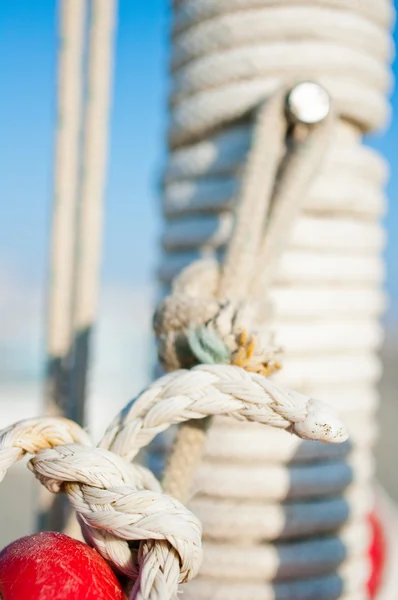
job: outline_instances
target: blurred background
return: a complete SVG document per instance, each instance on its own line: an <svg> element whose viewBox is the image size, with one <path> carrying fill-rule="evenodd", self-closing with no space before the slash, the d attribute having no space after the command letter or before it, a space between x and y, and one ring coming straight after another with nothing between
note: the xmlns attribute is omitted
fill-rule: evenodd
<svg viewBox="0 0 398 600"><path fill-rule="evenodd" d="M142 2L119 0L110 131L110 143L99 316L94 338L89 398L89 427L95 438L99 437L110 418L149 381L153 362L151 339L151 314L155 292L155 276L160 218L158 181L165 152L165 132L167 112L168 0ZM2 0L0 4L0 357L0 428L18 419L40 414L44 365L44 342L46 307L46 288L53 177L53 154L55 138L58 16L56 1ZM396 397L398 376L398 91L390 99L395 114L388 130L368 139L368 143L379 150L390 162L391 172L388 188L390 207L385 223L390 237L386 251L387 273L386 285L391 300L386 318L386 338L383 353L385 372L382 382L381 435L377 451L379 478L398 501L398 473L396 467L398 412ZM32 525L30 512L20 510L24 498L33 498L33 478L19 468L6 477L18 492L10 497L6 482L0 489L1 516L0 544L29 531Z"/></svg>

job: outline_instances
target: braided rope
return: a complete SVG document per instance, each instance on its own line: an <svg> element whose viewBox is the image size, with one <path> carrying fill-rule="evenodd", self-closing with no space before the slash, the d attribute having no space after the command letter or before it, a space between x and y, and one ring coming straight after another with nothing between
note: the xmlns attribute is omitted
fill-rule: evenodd
<svg viewBox="0 0 398 600"><path fill-rule="evenodd" d="M25 454L36 454L42 450L55 447L59 445L66 444L78 443L82 445L90 445L89 437L86 434L77 424L67 419L55 418L40 418L38 419L31 419L20 422L3 429L0 434L0 445L1 449L0 458L0 481L2 481L8 469L17 462L22 459Z"/></svg>
<svg viewBox="0 0 398 600"><path fill-rule="evenodd" d="M286 429L305 439L320 440L331 443L341 443L347 439L346 431L338 417L323 403L282 388L258 374L246 372L236 366L199 366L190 371L180 371L162 377L126 406L111 424L97 448L91 446L89 438L77 424L63 419L32 419L15 424L0 432L0 478L4 478L6 471L26 453L35 455L27 465L42 484L53 493L65 492L77 514L86 541L93 546L118 570L136 580L130 596L138 599L175 598L178 584L186 582L197 574L202 558L200 521L176 499L162 493L160 486L149 470L131 462L139 451L170 425L211 415L228 415L243 421L251 421Z"/></svg>

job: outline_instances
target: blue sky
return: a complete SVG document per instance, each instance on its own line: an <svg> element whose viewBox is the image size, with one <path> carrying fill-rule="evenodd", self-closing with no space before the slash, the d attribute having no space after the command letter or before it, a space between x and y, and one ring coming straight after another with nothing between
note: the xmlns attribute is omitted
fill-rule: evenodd
<svg viewBox="0 0 398 600"><path fill-rule="evenodd" d="M160 219L157 183L164 157L166 113L167 75L167 26L168 0L140 2L121 0L119 6L111 129L110 159L106 203L106 219L103 264L103 281L110 284L137 282L144 285L153 278L157 253L157 235ZM55 102L57 16L55 1L1 0L0 5L0 173L1 191L0 214L0 267L33 284L44 282L47 266L46 256L51 209L52 157L56 108ZM398 305L398 261L392 259L398 255L397 229L398 225L398 164L396 151L398 136L398 115L388 132L371 139L371 143L381 150L391 163L392 175L388 187L391 203L387 224L390 232L390 243L387 253L389 275L388 286L394 300ZM391 102L398 108L398 96L396 92Z"/></svg>
<svg viewBox="0 0 398 600"><path fill-rule="evenodd" d="M29 0L3 0L0 4L0 79L1 83L0 138L0 175L2 200L0 211L0 262L19 272L22 277L34 280L43 279L46 271L46 252L51 207L52 157L56 108L55 103L57 14L55 2L33 2ZM147 3L137 3L125 0L119 6L114 83L114 97L111 120L111 140L103 269L105 280L117 280L135 277L142 281L150 278L155 258L155 222L158 218L156 180L162 159L164 145L166 72L167 68L167 12L165 0L153 0Z"/></svg>

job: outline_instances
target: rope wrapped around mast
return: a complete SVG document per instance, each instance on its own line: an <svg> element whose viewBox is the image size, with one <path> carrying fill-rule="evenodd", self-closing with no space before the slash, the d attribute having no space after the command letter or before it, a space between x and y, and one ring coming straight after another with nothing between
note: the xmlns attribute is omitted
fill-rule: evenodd
<svg viewBox="0 0 398 600"><path fill-rule="evenodd" d="M336 116L329 146L312 182L303 191L286 248L261 295L268 295L272 311L266 313L259 330L273 332L272 345L282 349L283 368L274 375L276 381L328 401L341 410L351 435L352 449L334 462L304 442L291 444L283 432L269 432L270 443L264 447L264 435L257 426L248 427L217 416L207 430L205 444L193 462L198 468L187 495L194 495L191 505L203 521L205 555L211 556L211 562L185 590L186 597L249 600L275 598L333 600L339 597L355 599L366 594L368 515L373 506L373 473L372 448L377 430L375 412L378 402L377 384L381 366L376 353L383 336L378 319L385 305L381 286L385 272L381 255L386 239L380 221L387 206L383 191L387 169L379 155L361 144L361 135L383 125L389 112L386 96L392 83L389 65L392 55L390 29L394 12L391 1L364 2L275 0L180 0L173 3L169 150L163 185L165 225L159 275L165 295L176 294L171 282L198 260L222 262L236 225L234 217L245 194L246 169L258 135L256 108L280 89L302 80L318 81L330 94ZM295 544L297 552L326 535L331 543L342 544L344 557L335 552L333 560L308 560L306 573L290 575L280 543ZM159 469L167 439L156 442L149 463ZM270 556L261 550L272 547L275 562L249 563L245 556ZM366 532L363 537L344 538L346 526ZM279 473L267 488L257 473ZM332 472L342 488L326 486L326 475ZM270 513L276 520L272 533L258 523L268 523ZM346 574L358 559L361 565L356 577ZM220 568L227 543L230 568ZM251 480L236 493L234 482ZM317 499L313 497L314 479L318 478ZM198 431L187 431L189 445ZM308 490L299 499L297 489ZM250 222L256 227L256 210ZM271 139L275 129L270 127L267 132Z"/></svg>

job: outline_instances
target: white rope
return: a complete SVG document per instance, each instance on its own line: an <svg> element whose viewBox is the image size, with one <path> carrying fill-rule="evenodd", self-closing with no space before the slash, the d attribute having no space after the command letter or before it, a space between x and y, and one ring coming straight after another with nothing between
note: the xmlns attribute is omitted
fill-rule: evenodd
<svg viewBox="0 0 398 600"><path fill-rule="evenodd" d="M217 420L208 435L206 449L206 457L211 460L224 462L229 459L237 462L240 458L243 463L265 465L269 464L279 466L292 462L308 462L328 460L341 456L344 448L312 444L300 443L298 439L286 436L281 445L281 434L267 430L267 435L261 430L256 427L245 428L241 427L230 427L225 420ZM354 427L352 423L349 424L350 440L357 447L371 447L375 439L376 431L375 426L369 418L369 422L360 421L360 426ZM349 446L345 451L344 456L349 450Z"/></svg>
<svg viewBox="0 0 398 600"><path fill-rule="evenodd" d="M232 125L228 129L182 148L174 151L170 156L165 170L164 181L169 182L190 179L187 183L192 186L194 182L193 177L232 176L239 175L244 160L251 144L251 127L247 125ZM340 175L355 179L355 185L359 185L365 177L368 183L384 183L387 172L387 165L380 155L371 149L357 144L359 138L358 133L351 125L343 123L333 132L333 143L326 153L323 168L316 179L321 182L330 175L329 185L334 178L333 173L337 168ZM310 197L316 187L315 181L313 186L307 191ZM224 180L214 180L214 183L224 184Z"/></svg>
<svg viewBox="0 0 398 600"><path fill-rule="evenodd" d="M372 507L372 462L369 455L377 433L375 414L378 398L375 386L380 376L380 364L375 354L383 338L378 321L386 302L380 289L385 274L381 256L385 238L379 223L385 212L386 200L382 188L388 175L385 163L375 152L361 145L362 132L381 125L389 112L385 94L391 84L387 63L393 54L389 30L394 12L391 1L295 0L176 0L173 5L171 110L169 132L170 151L163 180L165 225L159 275L166 294L173 278L198 257L222 259L234 222L231 216L239 202L246 161L253 139L254 109L282 85L304 78L319 81L329 92L340 120L333 131L331 144L319 173L302 200L302 211L295 224L288 251L284 254L272 288L263 291L270 296L274 312L275 343L284 347L283 369L275 380L330 401L344 414L353 446L334 459L328 450L317 455L318 445L300 443L275 430L264 435L258 426L241 424L217 417L208 432L205 454L191 493L196 492L191 506L203 521L205 546L213 547L207 570L186 589L190 597L201 598L276 598L282 576L263 562L246 571L244 546L260 551L265 540L279 544L279 538L300 535L307 543L326 531L338 535L347 520L367 529L366 518ZM309 495L302 504L295 498L286 505L280 502L294 489L298 490L317 469L326 474L332 459L351 471L355 483L318 501ZM336 590L330 579L338 567L332 566L325 571L314 566L307 589L284 588L283 599L341 597L350 600L366 597L364 578L354 579L352 587ZM231 568L217 571L218 564L225 565L221 547L229 540L236 560ZM160 470L166 440L157 441L149 463ZM367 537L358 541L358 558L366 565ZM224 583L234 573L243 578L241 588ZM273 485L266 489L265 478L276 473ZM323 591L316 584L317 575L325 576ZM251 584L261 578L261 590ZM321 478L309 480L321 486ZM325 480L325 493L332 480ZM294 485L288 476L295 472ZM243 472L248 478L242 487Z"/></svg>
<svg viewBox="0 0 398 600"><path fill-rule="evenodd" d="M323 177L316 180L308 193L308 197L305 202L305 207L308 212L326 215L330 211L339 210L342 217L350 216L359 217L379 217L385 212L386 202L384 195L377 187L378 180L371 180L370 176L363 177L361 173L346 174L342 169L336 168L334 172L324 173ZM189 215L201 211L205 213L213 213L215 209L219 210L231 208L236 200L239 188L239 180L230 178L216 179L217 173L214 178L188 181L184 180L168 184L165 189L165 213L168 217ZM335 177L339 171L343 171L337 181ZM356 199L359 195L362 199L360 204Z"/></svg>
<svg viewBox="0 0 398 600"><path fill-rule="evenodd" d="M178 584L183 583L195 576L201 563L201 525L197 518L178 501L162 493L159 484L148 470L132 463L138 452L158 434L174 424L211 415L229 415L239 420L256 422L293 431L303 438L336 443L345 442L347 435L342 423L325 404L292 391L284 390L260 375L249 373L237 367L217 365L213 366L199 366L190 371L175 372L158 380L127 406L110 426L98 448L91 447L88 437L75 423L62 419L34 419L20 422L0 432L0 480L4 478L7 470L27 453L34 455L28 465L40 481L53 493L65 492L77 514L85 539L99 551L116 569L137 580L131 593L131 598L175 598ZM140 542L138 552L130 542Z"/></svg>
<svg viewBox="0 0 398 600"><path fill-rule="evenodd" d="M353 22L358 22L363 31L363 21L367 22L367 30L381 27L382 32L391 20L392 10L388 1L382 0L364 5L331 1L317 2L304 6L311 14L303 28L299 28L299 16L295 36L285 35L284 28L278 28L281 19L275 7L282 11L300 9L301 2L285 2L283 6L263 0L246 3L237 0L231 3L204 0L197 3L189 2L177 3L175 7L175 30L180 30L204 19L209 29L214 21L219 22L234 15L239 19L239 29L244 32L235 46L212 44L212 32L208 33L211 41L208 46L206 34L196 39L194 56L184 46L180 47L179 66L174 73L174 89L181 89L181 81L186 82L190 96L177 99L171 117L171 140L173 144L186 143L193 136L206 134L213 127L240 117L287 80L316 79L331 93L339 114L368 128L380 126L386 117L388 110L384 95L388 89L390 76L383 65L390 51L375 57L373 51L374 39L358 48L352 40L361 36L341 34L341 24L346 16ZM267 28L254 37L255 44L249 36L252 30L247 19L238 17L252 13L252 9L262 9ZM336 19L329 21L328 32L333 28L333 34L322 35L322 26L330 11L334 12ZM310 23L313 31L319 31L318 36L307 41L306 29ZM384 42L383 46L388 48L392 43ZM206 59L211 66L206 68ZM273 35L267 35L272 28Z"/></svg>
<svg viewBox="0 0 398 600"><path fill-rule="evenodd" d="M73 297L74 257L77 237L76 223L79 189L80 140L82 125L83 91L83 63L86 16L86 2L82 0L64 0L59 3L59 27L60 31L57 102L58 106L58 123L55 154L53 198L53 208L50 255L50 272L48 296L48 306L46 350L47 369L44 393L44 401L46 414L54 416L68 416L71 361L71 350L73 343L73 326L72 321ZM39 491L38 506L38 524L40 529L62 527L62 519L57 508L53 503L54 498L43 489Z"/></svg>
<svg viewBox="0 0 398 600"><path fill-rule="evenodd" d="M117 0L92 0L92 21L90 31L87 100L85 111L85 126L81 165L82 171L76 242L72 317L74 353L68 416L82 424L85 419L86 382L89 366L89 348L91 331L94 325L97 310L101 248L103 205L106 174L109 111L110 107L113 47Z"/></svg>
<svg viewBox="0 0 398 600"><path fill-rule="evenodd" d="M265 7L264 5L250 10L225 13L212 19L196 22L188 30L174 36L172 48L172 68L176 69L191 60L203 54L207 54L247 44L260 43L265 39L270 40L303 38L307 40L320 39L345 44L359 50L371 51L373 56L380 60L390 60L393 53L391 40L385 36L380 25L369 21L361 15L349 12L341 13L333 8L301 5L289 6L286 2L284 6ZM315 19L316 27L312 26Z"/></svg>
<svg viewBox="0 0 398 600"><path fill-rule="evenodd" d="M352 320L355 314L355 319L373 319L380 316L386 308L386 297L380 289L371 287L365 284L354 284L346 287L338 286L334 288L320 284L312 283L311 288L311 294L308 293L308 286L298 283L293 287L281 285L276 285L270 290L270 294L275 313L278 318L278 323L283 324L285 320L292 323L297 320L298 324L303 323L306 318L308 323L312 323L317 320L339 318ZM163 289L163 297L168 292L169 287L165 285Z"/></svg>
<svg viewBox="0 0 398 600"><path fill-rule="evenodd" d="M61 41L59 65L59 127L57 143L54 193L54 211L52 232L51 271L47 344L48 372L45 399L48 414L69 417L83 424L85 417L86 380L89 360L89 339L96 312L98 289L103 194L106 171L106 152L112 64L112 43L116 5L116 0L92 0L91 5L90 39L88 46L88 66L84 70L84 53L87 0L64 0L61 5ZM44 490L39 499L39 527L62 529L64 517L52 504ZM83 74L87 71L87 99L84 93Z"/></svg>
<svg viewBox="0 0 398 600"><path fill-rule="evenodd" d="M292 426L295 433L305 439L318 439L326 442L341 443L347 436L338 418L334 423L330 412L325 413L325 428L318 417L318 423L312 420L312 410L320 416L324 407L316 401L310 401L297 392L284 390L266 378L229 365L199 365L188 371L176 371L163 377L150 386L146 392L126 408L122 416L118 416L108 429L100 445L107 448L131 461L139 450L171 424L191 419L196 419L211 415L231 414L239 420L257 421L287 430ZM162 398L169 399L161 412L157 405L147 416L145 402L149 408ZM138 428L139 419L144 419Z"/></svg>
<svg viewBox="0 0 398 600"><path fill-rule="evenodd" d="M384 231L380 224L363 222L358 224L354 219L340 218L328 221L320 217L307 216L301 219L293 228L291 243L294 247L309 250L317 249L322 252L334 247L337 250L355 250L366 254L383 249L385 238ZM179 219L171 220L167 232L163 238L163 247L169 251L189 249L199 246L218 247L226 244L232 232L233 222L230 213L218 218L213 215L204 215L199 224L194 217L186 217Z"/></svg>
<svg viewBox="0 0 398 600"><path fill-rule="evenodd" d="M247 584L246 582L233 582L229 584L223 580L202 581L200 577L193 581L187 589L186 597L190 599L206 599L210 597L216 599L228 597L234 600L281 600L285 598L309 599L314 597L318 600L334 600L343 596L350 598L353 592L356 599L355 590L366 586L366 573L369 567L368 560L361 558L345 562L335 574L306 579L299 579L295 581L278 582L273 585L264 582Z"/></svg>
<svg viewBox="0 0 398 600"><path fill-rule="evenodd" d="M218 123L225 123L236 118L241 118L264 98L276 92L284 81L281 77L265 78L267 74L261 70L256 78L231 83L224 87L212 88L183 99L176 105L172 114L172 126L170 136L171 144L175 146L186 143L189 139L199 136L202 130L209 131L215 128ZM306 71L303 75L306 79L315 78L327 89L335 100L337 112L342 114L347 120L357 122L364 125L368 130L379 126L385 122L389 116L388 106L380 92L388 92L387 87L381 89L379 93L373 90L372 84L367 85L355 82L353 70L347 73L347 80L341 79L337 73L334 77L326 75L319 77L321 67L310 72ZM295 80L293 73L287 73L291 80ZM292 52L297 50L293 47Z"/></svg>
<svg viewBox="0 0 398 600"><path fill-rule="evenodd" d="M79 145L81 129L83 58L86 3L80 0L64 0L60 5L60 44L58 84L58 117L59 125L57 133L54 184L54 199L50 264L50 284L48 306L47 341L48 369L45 400L47 413L59 416L67 403L67 390L65 384L67 367L66 360L69 354L72 341L71 322L73 270L73 256L76 239L75 222L77 206L78 186Z"/></svg>
<svg viewBox="0 0 398 600"><path fill-rule="evenodd" d="M388 90L391 84L390 72L382 62L365 53L346 47L342 49L341 39L336 42L325 41L317 42L301 39L297 42L291 41L292 54L287 56L285 43L278 41L259 44L228 49L191 60L186 67L181 67L174 76L170 102L181 105L185 99L223 85L241 81L250 77L257 78L265 72L270 76L279 77L283 75L300 79L314 78L314 72L321 73L326 72L332 76L341 69L342 55L344 56L344 70L347 77L354 74L357 79L362 79L375 90L382 92Z"/></svg>
<svg viewBox="0 0 398 600"><path fill-rule="evenodd" d="M174 30L177 31L189 26L198 21L204 21L218 15L230 12L241 11L261 7L274 7L280 4L278 0L186 0L184 1L175 1L174 26ZM391 26L394 13L392 4L387 0L364 0L359 4L354 0L314 0L313 7L330 7L338 10L342 10L342 16L346 16L350 17L350 12L355 16L360 15L379 25L383 28ZM284 5L289 6L298 7L302 4L302 0L285 0Z"/></svg>
<svg viewBox="0 0 398 600"><path fill-rule="evenodd" d="M278 502L250 501L217 499L204 496L192 500L191 508L201 521L205 540L215 541L228 541L240 546L252 543L260 544L267 542L283 539L289 540L303 537L333 533L347 523L353 521L364 520L373 508L373 496L363 485L355 484L347 488L344 497L333 497L319 500L315 499L285 504Z"/></svg>
<svg viewBox="0 0 398 600"><path fill-rule="evenodd" d="M256 464L252 466L235 464L215 464L205 461L199 468L192 489L200 490L202 494L216 498L228 497L234 499L245 499L269 501L297 500L311 496L319 498L334 495L339 495L354 481L358 483L368 483L374 473L374 461L370 452L364 452L362 447L359 452L353 452L347 460L331 461L327 464L300 465L288 467L277 465L262 465Z"/></svg>
<svg viewBox="0 0 398 600"><path fill-rule="evenodd" d="M0 482L4 477L7 470L16 463L23 458L24 454L36 454L41 450L63 444L68 444L79 443L83 445L90 445L90 440L83 430L75 423L66 419L50 418L41 419L37 418L23 421L10 426L0 432Z"/></svg>
<svg viewBox="0 0 398 600"><path fill-rule="evenodd" d="M304 442L295 437L267 428L265 436L263 427L252 424L248 428L242 423L221 417L216 417L207 435L205 451L206 460L220 464L235 463L266 466L271 465L278 466L281 470L283 465L312 463L319 464L326 460L338 460L347 456L350 452L353 444L356 449L361 448L368 449L372 447L376 438L377 431L373 413L369 410L370 416L365 420L363 416L363 411L368 409L366 405L354 413L350 419L348 414L343 415L350 434L350 442L337 446L311 442ZM164 437L172 437L171 431L169 435L157 438L151 446L150 467L160 477L162 466L162 457L170 441ZM362 388L362 392L358 393L358 400L362 398L366 401L367 388ZM374 411L377 396L375 390L370 399ZM340 391L336 390L337 396Z"/></svg>
<svg viewBox="0 0 398 600"><path fill-rule="evenodd" d="M275 286L270 292L272 302L275 307L275 313L280 319L299 320L310 317L314 319L329 319L337 316L351 319L364 317L373 319L378 317L384 310L386 305L385 296L380 289L371 287L364 284L332 287L314 283L311 287L310 294L307 287L299 282L294 286Z"/></svg>
<svg viewBox="0 0 398 600"><path fill-rule="evenodd" d="M281 259L276 281L280 284L295 283L309 283L316 282L338 284L338 282L368 284L374 285L381 284L384 279L385 273L384 263L381 256L346 254L339 252L327 252L319 253L299 249L287 251ZM201 253L194 251L188 252L170 253L166 255L164 261L159 270L159 275L162 281L169 283L181 270L192 262L201 258Z"/></svg>
<svg viewBox="0 0 398 600"><path fill-rule="evenodd" d="M244 583L245 579L256 581L269 581L278 573L281 578L306 577L316 575L320 568L326 572L338 567L347 557L352 558L362 554L362 547L370 542L369 529L361 523L354 522L342 528L339 536L325 536L309 540L289 542L280 542L276 544L263 544L259 546L246 545L242 556L242 550L233 545L226 543L219 544L208 542L204 544L204 558L201 570L203 576L216 578L224 578L228 580ZM240 561L244 563L244 569L239 568Z"/></svg>

